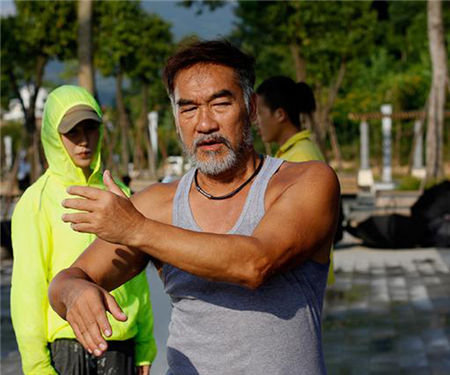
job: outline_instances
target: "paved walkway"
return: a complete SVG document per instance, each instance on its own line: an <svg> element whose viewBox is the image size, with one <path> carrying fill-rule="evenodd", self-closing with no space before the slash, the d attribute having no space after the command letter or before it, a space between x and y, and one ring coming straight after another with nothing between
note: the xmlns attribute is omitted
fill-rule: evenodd
<svg viewBox="0 0 450 375"><path fill-rule="evenodd" d="M371 250L354 244L352 247L336 249L335 256L336 284L328 289L324 308L323 335L325 355L329 374L349 375L354 374L362 375L389 374L439 375L450 374L450 250L426 249L398 250ZM10 265L4 262L1 267L2 285L2 344L1 375L20 374L20 360L14 342L9 317L9 306L8 302ZM157 366L153 375L163 375L165 366L164 362ZM154 332L160 346L165 340L166 333ZM160 361L164 361L164 351L160 347ZM167 310L160 313L167 318ZM158 302L154 301L154 309Z"/></svg>
<svg viewBox="0 0 450 375"><path fill-rule="evenodd" d="M328 289L324 308L323 337L325 353L329 374L415 374L450 374L450 249L372 250L359 246L348 249L337 249L335 259L336 283Z"/></svg>

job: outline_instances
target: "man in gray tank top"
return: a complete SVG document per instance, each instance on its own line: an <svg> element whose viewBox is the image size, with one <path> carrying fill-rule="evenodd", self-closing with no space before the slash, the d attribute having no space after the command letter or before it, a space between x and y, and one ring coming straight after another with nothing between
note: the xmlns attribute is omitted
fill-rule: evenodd
<svg viewBox="0 0 450 375"><path fill-rule="evenodd" d="M145 267L150 259L158 266L166 292L170 295L173 306L167 350L170 375L203 374L326 374L321 341L321 312L329 262L329 254L338 215L339 185L335 174L326 164L319 162L291 163L268 157L258 156L251 144L250 127L255 111L253 59L225 41L197 42L171 57L164 70L164 80L172 103L176 126L186 154L192 159L194 166L180 181L153 185L129 199L123 195L106 171L104 179L109 192L87 187L71 187L69 193L82 197L66 200L63 206L84 212L64 214L63 220L70 222L74 230L95 234L99 237L70 268L57 275L50 286L49 295L52 307L70 323L84 347L98 355L104 352L107 343L102 336L111 334L105 311L120 321L126 318L108 291L133 277ZM286 116L282 109L272 116Z"/></svg>

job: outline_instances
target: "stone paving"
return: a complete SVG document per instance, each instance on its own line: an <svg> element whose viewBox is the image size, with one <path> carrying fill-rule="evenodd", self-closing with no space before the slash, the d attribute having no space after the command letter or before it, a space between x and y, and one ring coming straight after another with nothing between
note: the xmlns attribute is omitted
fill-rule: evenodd
<svg viewBox="0 0 450 375"><path fill-rule="evenodd" d="M341 246L335 250L336 283L328 289L324 306L323 333L324 350L329 374L347 375L406 374L420 375L424 374L437 375L450 374L450 249L373 250L354 244L349 247ZM9 287L10 263L2 262L1 272L2 280L2 326L1 375L20 374L20 359L15 347L9 316ZM164 362L151 373L157 375L163 375ZM156 340L160 343L166 341L163 337ZM154 301L155 308L159 301ZM160 355L164 352L160 347Z"/></svg>
<svg viewBox="0 0 450 375"><path fill-rule="evenodd" d="M372 250L359 246L348 249L335 250L336 283L328 289L324 308L323 331L323 341L326 360L329 374L418 374L450 374L450 249Z"/></svg>

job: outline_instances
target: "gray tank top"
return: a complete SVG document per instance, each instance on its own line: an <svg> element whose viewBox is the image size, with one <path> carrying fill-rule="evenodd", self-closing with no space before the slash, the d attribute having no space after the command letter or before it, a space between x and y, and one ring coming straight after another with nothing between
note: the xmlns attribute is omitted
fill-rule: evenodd
<svg viewBox="0 0 450 375"><path fill-rule="evenodd" d="M310 261L293 269L276 275L255 290L224 282L214 282L198 277L167 264L163 268L162 276L166 292L170 296L173 306L167 345L168 370L167 375L235 375L244 374L253 375L272 374L286 375L301 374L310 375L326 373L321 342L321 311L329 266ZM283 160L266 157L263 167L251 186L241 215L228 234L251 235L265 213L264 203L265 193L269 180L282 164ZM192 214L189 202L189 192L194 176L194 170L190 170L180 181L173 203L173 225L190 230L201 231Z"/></svg>

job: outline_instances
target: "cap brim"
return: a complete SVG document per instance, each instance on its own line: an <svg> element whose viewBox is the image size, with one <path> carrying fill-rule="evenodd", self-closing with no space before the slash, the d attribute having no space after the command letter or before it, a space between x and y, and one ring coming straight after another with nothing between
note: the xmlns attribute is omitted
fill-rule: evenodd
<svg viewBox="0 0 450 375"><path fill-rule="evenodd" d="M78 110L70 113L70 111L64 116L59 126L58 127L58 131L60 134L64 134L68 132L81 122L87 120L91 120L101 124L101 119L95 111L91 109L81 109L83 110Z"/></svg>

